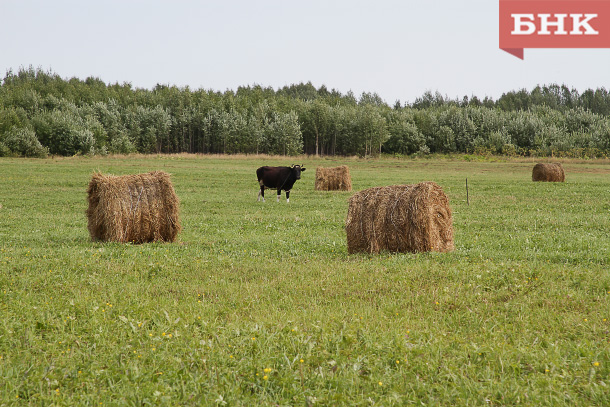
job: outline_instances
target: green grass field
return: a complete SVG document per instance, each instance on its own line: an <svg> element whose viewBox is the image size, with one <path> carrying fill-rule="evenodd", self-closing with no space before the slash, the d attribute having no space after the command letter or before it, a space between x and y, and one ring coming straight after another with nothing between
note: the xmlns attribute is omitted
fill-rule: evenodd
<svg viewBox="0 0 610 407"><path fill-rule="evenodd" d="M610 406L610 161L565 161L566 183L531 183L532 161L466 161L464 157L409 160L387 159L369 160L266 157L220 157L182 155L55 159L0 159L0 405L313 405ZM344 228L349 192L314 192L315 167L343 165L349 165L355 192L368 187L431 180L443 186L453 210L456 251L451 253L348 255ZM161 170L169 172L181 202L182 231L176 243L139 245L91 242L87 231L86 190L93 171L119 175ZM292 190L290 204L275 202L275 192L268 190L266 203L257 202L256 168L261 165L286 165L303 162L308 169ZM470 206L466 204L465 178L469 185Z"/></svg>

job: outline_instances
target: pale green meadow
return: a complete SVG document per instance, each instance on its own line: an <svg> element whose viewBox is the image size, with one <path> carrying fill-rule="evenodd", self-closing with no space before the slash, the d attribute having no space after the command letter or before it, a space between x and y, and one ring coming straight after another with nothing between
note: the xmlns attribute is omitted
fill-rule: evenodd
<svg viewBox="0 0 610 407"><path fill-rule="evenodd" d="M564 161L566 183L532 183L533 160L482 160L467 156L420 159L329 159L252 156L208 156L180 155L30 159L0 158L0 405L127 405L273 405L334 406L338 405L571 406L610 406L610 161ZM314 192L315 167L349 165L354 191L374 186L435 181L446 191L453 211L456 251L449 253L351 255L347 253L344 225L350 192ZM169 171L181 205L180 219L183 229L175 243L129 244L92 242L87 231L87 186L93 171L121 175L155 170ZM275 203L275 191L267 191L267 202L257 202L256 168L262 165L304 164L307 169L291 191L290 203ZM465 178L469 178L469 206L466 201Z"/></svg>

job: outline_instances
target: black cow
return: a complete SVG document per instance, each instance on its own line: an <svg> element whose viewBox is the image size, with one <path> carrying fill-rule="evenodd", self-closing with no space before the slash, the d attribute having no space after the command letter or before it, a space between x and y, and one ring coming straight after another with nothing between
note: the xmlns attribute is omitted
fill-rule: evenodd
<svg viewBox="0 0 610 407"><path fill-rule="evenodd" d="M265 166L258 168L256 172L260 188L257 201L260 201L261 197L264 203L264 189L277 189L277 200L279 203L282 190L286 191L287 204L289 201L289 197L290 191L296 181L301 178L301 172L307 169L299 165L293 165L290 167L275 167Z"/></svg>

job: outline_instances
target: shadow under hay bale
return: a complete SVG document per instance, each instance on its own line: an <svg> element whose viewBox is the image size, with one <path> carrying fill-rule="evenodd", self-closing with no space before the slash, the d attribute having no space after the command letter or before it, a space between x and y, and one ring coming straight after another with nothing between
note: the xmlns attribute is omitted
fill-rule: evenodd
<svg viewBox="0 0 610 407"><path fill-rule="evenodd" d="M318 167L316 169L315 190L322 191L351 191L352 187L351 178L348 167L344 165L345 166L333 167L330 168Z"/></svg>
<svg viewBox="0 0 610 407"><path fill-rule="evenodd" d="M452 215L448 200L440 186L433 182L422 182L414 185L398 185L370 188L359 192L350 197L346 226L348 249L349 254L358 252L377 253L384 251L397 252L425 252L430 251L447 252L455 249L452 222Z"/></svg>
<svg viewBox="0 0 610 407"><path fill-rule="evenodd" d="M119 176L104 175L100 173L93 174L88 189L88 201L89 205L86 213L88 220L88 229L92 240L142 243L156 241L174 242L181 229L179 222L179 202L170 179L170 174L160 171L143 174Z"/></svg>
<svg viewBox="0 0 610 407"><path fill-rule="evenodd" d="M532 181L555 182L565 182L565 174L562 165L559 163L539 163L534 166L532 173Z"/></svg>

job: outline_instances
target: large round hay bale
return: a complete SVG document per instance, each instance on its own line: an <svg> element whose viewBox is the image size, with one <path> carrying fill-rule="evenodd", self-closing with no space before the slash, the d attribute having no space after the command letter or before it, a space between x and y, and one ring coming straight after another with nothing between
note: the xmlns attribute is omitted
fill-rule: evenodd
<svg viewBox="0 0 610 407"><path fill-rule="evenodd" d="M352 191L352 186L350 173L348 167L344 165L345 166L331 167L317 167L316 169L315 190L322 191Z"/></svg>
<svg viewBox="0 0 610 407"><path fill-rule="evenodd" d="M562 165L559 163L539 163L534 166L532 173L532 181L557 182L565 182L565 174Z"/></svg>
<svg viewBox="0 0 610 407"><path fill-rule="evenodd" d="M174 242L181 228L179 221L179 202L170 179L170 175L161 171L142 174L119 176L104 175L100 173L93 174L88 189L88 201L89 205L86 213L88 220L88 228L90 235L93 240L142 243L156 241Z"/></svg>
<svg viewBox="0 0 610 407"><path fill-rule="evenodd" d="M370 188L359 192L350 197L346 226L348 249L349 254L357 252L378 253L382 251L399 252L425 252L430 251L447 252L455 249L452 222L452 214L447 197L439 185L433 182L422 182L414 185L398 185Z"/></svg>

